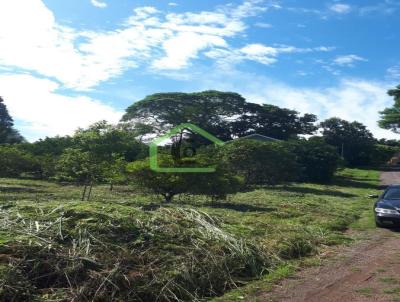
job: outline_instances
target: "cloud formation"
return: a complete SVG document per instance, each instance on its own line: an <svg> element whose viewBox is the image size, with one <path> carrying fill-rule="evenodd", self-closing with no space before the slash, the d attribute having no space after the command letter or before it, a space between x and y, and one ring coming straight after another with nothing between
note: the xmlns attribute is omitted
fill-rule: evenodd
<svg viewBox="0 0 400 302"><path fill-rule="evenodd" d="M387 69L387 77L392 80L400 80L400 64L392 66Z"/></svg>
<svg viewBox="0 0 400 302"><path fill-rule="evenodd" d="M141 67L160 70L179 70L190 66L191 62L207 53L208 58L217 57L209 54L213 52L233 52L238 57L268 65L277 60L276 54L267 54L271 46L244 45L236 49L230 45L231 40L245 33L248 26L244 20L270 9L280 9L279 5L271 1L257 0L245 0L237 6L231 5L221 6L213 11L207 11L179 13L164 13L151 6L136 8L124 24L115 30L101 31L85 31L59 24L50 10L39 0L5 0L0 2L0 40L2 44L0 51L0 66L19 68L28 71L33 71L57 81L64 87L79 90L91 89L103 82L121 75L128 69ZM98 7L106 7L104 2L92 0L92 4ZM285 53L281 48L276 52Z"/></svg>
<svg viewBox="0 0 400 302"><path fill-rule="evenodd" d="M56 90L60 87L58 83L47 79L42 79L29 75L17 75L5 74L0 76L0 90L6 104L11 114L14 118L23 122L22 128L23 132L28 134L29 139L33 140L47 136L64 135L71 134L79 127L86 127L100 120L106 120L113 123L117 123L122 115L122 113L109 106L97 100L94 100L86 96L80 96L70 97L59 94Z"/></svg>
<svg viewBox="0 0 400 302"><path fill-rule="evenodd" d="M217 64L231 68L238 63L245 60L255 61L261 64L268 65L275 63L279 55L289 53L299 53L322 52L328 52L333 50L333 47L324 47L326 46L311 48L300 48L286 45L274 46L269 46L257 43L251 43L253 44L248 44L243 47L238 49L220 48L215 48L205 53L206 56L217 61Z"/></svg>
<svg viewBox="0 0 400 302"><path fill-rule="evenodd" d="M99 8L105 8L107 7L107 3L97 0L90 0L92 5Z"/></svg>
<svg viewBox="0 0 400 302"><path fill-rule="evenodd" d="M339 3L335 4L334 4L329 7L330 10L336 13L342 14L346 14L350 12L351 10L351 6L347 4Z"/></svg>
<svg viewBox="0 0 400 302"><path fill-rule="evenodd" d="M364 62L368 61L368 60L364 58L357 55L351 54L347 55L337 56L333 61L333 62L335 65L344 66L350 66L348 67L354 66L354 63L357 62Z"/></svg>

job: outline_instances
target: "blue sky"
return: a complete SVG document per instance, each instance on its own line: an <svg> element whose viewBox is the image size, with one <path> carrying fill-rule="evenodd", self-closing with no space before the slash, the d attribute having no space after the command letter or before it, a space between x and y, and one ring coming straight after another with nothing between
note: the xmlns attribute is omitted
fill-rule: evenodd
<svg viewBox="0 0 400 302"><path fill-rule="evenodd" d="M117 123L126 107L149 94L164 91L199 91L209 89L227 90L241 93L248 101L272 104L318 115L320 120L334 116L350 120L357 120L367 125L376 137L396 138L400 136L377 127L378 112L393 102L386 94L386 90L400 83L400 46L399 39L400 17L400 0L345 1L243 0L164 1L128 0L2 0L0 4L0 91L22 134L30 140L56 135L71 134L78 127L85 127L94 122L104 119Z"/></svg>

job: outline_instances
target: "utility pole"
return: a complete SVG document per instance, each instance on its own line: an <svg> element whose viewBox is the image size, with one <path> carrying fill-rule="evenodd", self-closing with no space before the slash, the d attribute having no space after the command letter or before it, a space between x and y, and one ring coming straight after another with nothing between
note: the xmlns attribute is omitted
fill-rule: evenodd
<svg viewBox="0 0 400 302"><path fill-rule="evenodd" d="M341 157L344 158L344 143L342 143L341 150Z"/></svg>

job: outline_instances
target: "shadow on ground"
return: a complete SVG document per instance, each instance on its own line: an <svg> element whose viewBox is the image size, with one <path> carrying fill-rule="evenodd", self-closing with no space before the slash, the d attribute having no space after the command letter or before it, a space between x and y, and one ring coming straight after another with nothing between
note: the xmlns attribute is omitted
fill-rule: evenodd
<svg viewBox="0 0 400 302"><path fill-rule="evenodd" d="M282 187L272 187L269 189L296 193L308 194L321 195L325 195L337 197L356 197L357 195L349 193L341 192L342 191L329 190L317 189L313 188L295 187L286 186Z"/></svg>
<svg viewBox="0 0 400 302"><path fill-rule="evenodd" d="M277 208L253 205L242 203L235 203L223 201L211 202L212 201L206 202L196 202L190 201L180 200L175 202L177 203L175 204L184 205L188 205L192 207L208 207L218 209L227 209L236 211L241 212L269 212L277 210L275 209Z"/></svg>
<svg viewBox="0 0 400 302"><path fill-rule="evenodd" d="M26 187L22 187L4 186L0 186L0 193L44 193L45 191L38 189L30 188Z"/></svg>
<svg viewBox="0 0 400 302"><path fill-rule="evenodd" d="M333 185L341 187L349 187L366 189L377 190L381 190L382 188L382 186L365 182L358 181L353 178L345 177L344 177L340 179L339 178L335 179Z"/></svg>

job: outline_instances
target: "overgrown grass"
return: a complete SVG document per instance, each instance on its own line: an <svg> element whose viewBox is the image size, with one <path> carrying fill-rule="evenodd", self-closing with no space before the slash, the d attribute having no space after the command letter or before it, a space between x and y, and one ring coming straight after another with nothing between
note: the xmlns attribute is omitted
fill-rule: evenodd
<svg viewBox="0 0 400 302"><path fill-rule="evenodd" d="M0 179L0 300L29 301L59 301L75 299L81 301L177 301L202 300L226 294L217 300L228 301L254 297L258 291L291 274L306 256L316 255L326 246L345 242L350 239L342 232L351 224L371 211L372 201L365 197L378 191L378 171L346 169L339 173L332 185L296 184L263 188L229 197L227 201L213 202L201 197L182 196L171 205L160 207L156 206L161 200L153 196L143 196L125 187L117 187L111 193L106 186L95 187L91 202L80 202L80 188L30 180ZM371 219L365 218L368 225Z"/></svg>

